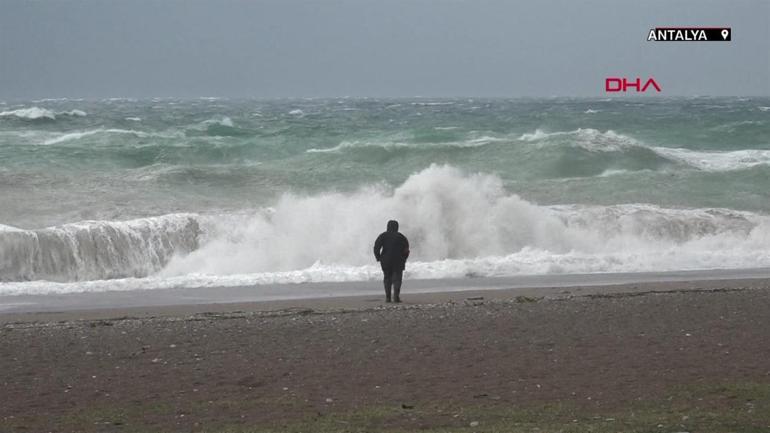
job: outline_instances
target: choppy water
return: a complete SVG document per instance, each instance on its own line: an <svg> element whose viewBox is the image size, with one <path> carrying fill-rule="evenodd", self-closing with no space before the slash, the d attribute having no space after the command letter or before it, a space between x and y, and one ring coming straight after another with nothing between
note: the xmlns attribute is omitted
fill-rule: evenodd
<svg viewBox="0 0 770 433"><path fill-rule="evenodd" d="M252 101L218 100L52 100L0 104L0 282L0 294L283 282L363 280L380 277L369 245L391 217L399 219L414 248L408 268L410 278L757 267L770 265L770 98L697 98L693 99L539 99L504 100L352 99Z"/></svg>

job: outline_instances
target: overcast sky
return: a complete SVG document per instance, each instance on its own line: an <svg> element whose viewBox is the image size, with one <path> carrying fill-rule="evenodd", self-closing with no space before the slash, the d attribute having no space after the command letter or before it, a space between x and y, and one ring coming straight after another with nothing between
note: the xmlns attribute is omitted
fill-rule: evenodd
<svg viewBox="0 0 770 433"><path fill-rule="evenodd" d="M199 97L452 96L603 96L606 76L654 77L663 89L662 95L770 95L770 0L593 1L555 0L304 0L0 0L0 99L60 97ZM650 28L657 26L732 26L733 42L670 43L645 41Z"/></svg>

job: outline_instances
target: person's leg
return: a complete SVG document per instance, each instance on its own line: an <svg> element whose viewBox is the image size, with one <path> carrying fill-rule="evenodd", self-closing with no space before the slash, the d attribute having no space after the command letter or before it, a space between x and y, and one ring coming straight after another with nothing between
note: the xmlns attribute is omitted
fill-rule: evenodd
<svg viewBox="0 0 770 433"><path fill-rule="evenodd" d="M389 268L383 268L384 279L383 280L386 297L386 302L391 302L391 287L393 283L392 280L392 270Z"/></svg>
<svg viewBox="0 0 770 433"><path fill-rule="evenodd" d="M403 270L394 270L392 274L392 278L394 297L394 302L400 302L400 291L402 283Z"/></svg>

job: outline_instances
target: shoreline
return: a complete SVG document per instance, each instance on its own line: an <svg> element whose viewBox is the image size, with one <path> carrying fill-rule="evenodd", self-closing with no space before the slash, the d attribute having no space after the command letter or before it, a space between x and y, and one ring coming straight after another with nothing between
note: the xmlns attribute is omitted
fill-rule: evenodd
<svg viewBox="0 0 770 433"><path fill-rule="evenodd" d="M64 322L80 320L105 320L121 318L181 317L199 314L241 312L245 313L300 310L310 310L315 312L332 311L363 310L400 304L386 304L379 288L380 282L347 282L343 283L309 283L301 285L304 289L299 296L289 293L275 299L253 294L262 287L250 286L194 289L171 289L54 295L30 295L0 296L0 324L34 322ZM461 303L469 299L494 300L511 300L519 297L556 299L561 298L607 296L630 296L648 293L664 293L694 291L729 291L753 288L770 289L770 269L759 269L622 274L592 274L438 280L413 280L406 283L402 293L403 307L432 304ZM275 291L285 290L288 285L270 287ZM331 289L345 285L345 291L335 292Z"/></svg>

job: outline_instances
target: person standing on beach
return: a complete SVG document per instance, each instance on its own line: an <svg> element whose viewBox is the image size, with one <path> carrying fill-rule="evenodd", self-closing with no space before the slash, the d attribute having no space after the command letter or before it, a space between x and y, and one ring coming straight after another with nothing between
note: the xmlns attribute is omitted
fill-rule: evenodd
<svg viewBox="0 0 770 433"><path fill-rule="evenodd" d="M391 287L393 290L393 301L399 304L403 272L405 268L405 263L410 253L408 240L402 233L398 232L399 224L394 219L387 222L387 230L379 235L376 240L374 246L374 255L377 261L379 261L384 275L384 285L386 296L386 302L391 302Z"/></svg>

